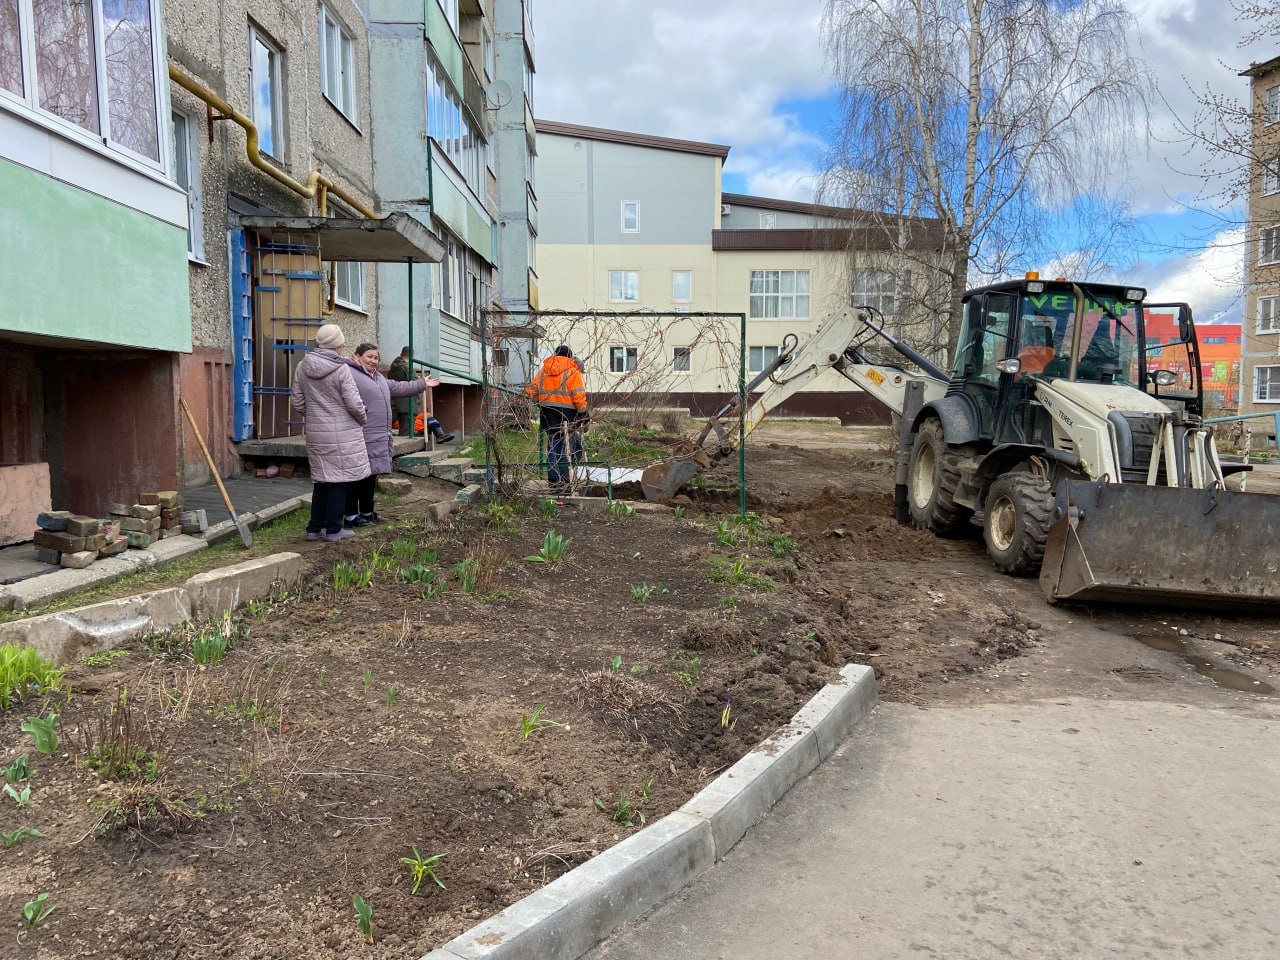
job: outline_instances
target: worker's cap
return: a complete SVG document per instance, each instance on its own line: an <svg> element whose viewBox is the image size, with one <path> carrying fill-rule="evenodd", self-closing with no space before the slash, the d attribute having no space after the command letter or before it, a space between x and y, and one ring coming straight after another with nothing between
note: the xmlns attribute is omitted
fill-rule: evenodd
<svg viewBox="0 0 1280 960"><path fill-rule="evenodd" d="M335 324L325 324L318 329L316 335L316 345L321 349L337 350L345 344L345 338L339 326Z"/></svg>
<svg viewBox="0 0 1280 960"><path fill-rule="evenodd" d="M554 354L555 356L573 358L573 354L570 348L566 345L560 345L555 349Z"/></svg>

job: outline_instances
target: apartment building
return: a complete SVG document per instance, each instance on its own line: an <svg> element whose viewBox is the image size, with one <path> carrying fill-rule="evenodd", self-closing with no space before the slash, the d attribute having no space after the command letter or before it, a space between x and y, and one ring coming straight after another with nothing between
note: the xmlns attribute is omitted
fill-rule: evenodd
<svg viewBox="0 0 1280 960"><path fill-rule="evenodd" d="M133 502L139 490L175 488L181 476L176 402L180 356L192 349L187 275L188 204L174 177L177 165L169 137L170 98L165 73L166 4L161 0L56 4L11 0L0 3L0 291L0 480L0 544L30 538L35 512L55 504L86 513L101 513L111 501Z"/></svg>
<svg viewBox="0 0 1280 960"><path fill-rule="evenodd" d="M911 274L893 270L903 249L927 264L939 241L936 225L920 221L902 232L904 243L897 251L856 211L722 192L722 173L731 147L539 120L537 124L541 218L538 242L539 299L543 310L568 311L573 317L543 319L551 336L563 335L584 361L588 390L601 397L661 394L666 401L706 413L737 390L741 344L738 320L695 316L700 313L745 314L747 376L760 372L780 354L787 337L810 335L826 315L852 302L873 305L895 324L911 299L897 281ZM846 380L830 371L784 404L783 413L837 416L844 422L887 422L887 412ZM905 287L929 282L922 270ZM617 317L635 311L647 311L652 317Z"/></svg>
<svg viewBox="0 0 1280 960"><path fill-rule="evenodd" d="M1280 57L1250 67L1240 75L1249 78L1253 118L1253 163L1250 173L1247 206L1243 364L1241 413L1280 413L1280 168L1280 80ZM1249 420L1250 427L1276 439L1277 425L1272 419Z"/></svg>

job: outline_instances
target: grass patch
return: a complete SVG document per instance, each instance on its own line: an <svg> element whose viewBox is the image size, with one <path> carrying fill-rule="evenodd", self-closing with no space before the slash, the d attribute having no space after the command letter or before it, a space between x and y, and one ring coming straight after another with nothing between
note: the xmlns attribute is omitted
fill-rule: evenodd
<svg viewBox="0 0 1280 960"><path fill-rule="evenodd" d="M757 572L759 568L773 569L773 564L767 565L754 558L746 557L730 558L716 553L706 558L711 568L707 576L712 582L728 584L764 591L771 591L777 588L777 583L767 575Z"/></svg>

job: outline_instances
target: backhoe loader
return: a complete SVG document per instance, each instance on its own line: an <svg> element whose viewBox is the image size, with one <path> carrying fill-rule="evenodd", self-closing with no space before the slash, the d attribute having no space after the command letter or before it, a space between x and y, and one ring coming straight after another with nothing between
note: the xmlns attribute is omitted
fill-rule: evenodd
<svg viewBox="0 0 1280 960"><path fill-rule="evenodd" d="M966 292L954 365L950 375L884 330L867 308L848 308L830 317L808 341L786 343L777 360L749 385L748 432L773 408L828 369L835 369L899 415L894 498L897 519L944 537L960 537L980 525L988 554L996 568L1011 575L1038 576L1047 599L1219 606L1231 610L1280 608L1280 497L1227 491L1225 477L1242 466L1223 466L1211 431L1205 427L1198 343L1191 310L1187 304L1147 304L1145 289L1115 285L1042 280L1030 273L1027 277ZM739 414L733 402L711 419L689 453L654 465L644 472L642 487L648 499L667 500L700 469L730 454L735 446L723 426ZM1148 316L1175 314L1177 335L1164 343L1146 336ZM874 349L883 344L897 354L887 360Z"/></svg>

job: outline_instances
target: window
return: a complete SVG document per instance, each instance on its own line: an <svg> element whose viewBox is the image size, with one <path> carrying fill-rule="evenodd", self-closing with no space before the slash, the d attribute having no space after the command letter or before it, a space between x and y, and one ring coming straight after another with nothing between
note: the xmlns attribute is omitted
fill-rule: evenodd
<svg viewBox="0 0 1280 960"><path fill-rule="evenodd" d="M609 302L634 302L639 300L638 286L639 286L638 271L609 271Z"/></svg>
<svg viewBox="0 0 1280 960"><path fill-rule="evenodd" d="M809 270L763 270L750 272L750 318L807 318L809 314Z"/></svg>
<svg viewBox="0 0 1280 960"><path fill-rule="evenodd" d="M440 0L440 5L450 26L456 36L460 36L459 0Z"/></svg>
<svg viewBox="0 0 1280 960"><path fill-rule="evenodd" d="M672 370L676 373L689 373L691 370L691 347L687 346L677 346L673 348L673 361Z"/></svg>
<svg viewBox="0 0 1280 960"><path fill-rule="evenodd" d="M492 80L496 73L495 47L492 35L486 30L482 30L483 60L484 75L486 80Z"/></svg>
<svg viewBox="0 0 1280 960"><path fill-rule="evenodd" d="M1270 124L1280 119L1280 85L1273 85L1266 90L1264 95L1265 109L1265 121Z"/></svg>
<svg viewBox="0 0 1280 960"><path fill-rule="evenodd" d="M531 115L533 112L533 82L534 70L532 65L527 56L524 58L523 81L523 90Z"/></svg>
<svg viewBox="0 0 1280 960"><path fill-rule="evenodd" d="M483 193L483 172L488 146L462 105L462 100L455 91L447 73L439 63L433 60L427 72L427 129L439 152L443 154L478 196Z"/></svg>
<svg viewBox="0 0 1280 960"><path fill-rule="evenodd" d="M360 262L342 261L335 264L335 289L337 302L351 308L363 310L365 306L364 279L364 263Z"/></svg>
<svg viewBox="0 0 1280 960"><path fill-rule="evenodd" d="M505 347L496 347L492 349L492 364L496 367L507 367L510 363L509 348Z"/></svg>
<svg viewBox="0 0 1280 960"><path fill-rule="evenodd" d="M1258 297L1258 314L1257 333L1280 333L1280 296Z"/></svg>
<svg viewBox="0 0 1280 960"><path fill-rule="evenodd" d="M201 175L199 157L199 137L200 123L175 110L172 114L171 132L174 152L173 180L187 193L188 222L187 233L187 248L189 257L202 261L204 256L201 193Z"/></svg>
<svg viewBox="0 0 1280 960"><path fill-rule="evenodd" d="M758 224L760 229L776 229L776 212L760 212L758 215Z"/></svg>
<svg viewBox="0 0 1280 960"><path fill-rule="evenodd" d="M1259 246L1259 264L1268 264L1280 262L1280 227L1269 227L1260 231Z"/></svg>
<svg viewBox="0 0 1280 960"><path fill-rule="evenodd" d="M627 201L625 200L621 202L621 231L624 233L638 233L640 228L639 225L639 205L638 201Z"/></svg>
<svg viewBox="0 0 1280 960"><path fill-rule="evenodd" d="M770 364L777 360L780 351L778 346L750 346L748 350L748 373L760 373Z"/></svg>
<svg viewBox="0 0 1280 960"><path fill-rule="evenodd" d="M852 272L851 293L851 305L871 307L885 317L895 317L898 312L897 278L893 272L880 270L856 270Z"/></svg>
<svg viewBox="0 0 1280 960"><path fill-rule="evenodd" d="M672 301L678 303L687 303L692 301L692 270L672 270Z"/></svg>
<svg viewBox="0 0 1280 960"><path fill-rule="evenodd" d="M1215 337L1207 337L1203 338L1202 343L1206 345L1225 344L1228 342L1226 337L1217 336Z"/></svg>
<svg viewBox="0 0 1280 960"><path fill-rule="evenodd" d="M1255 368L1255 402L1280 402L1280 366L1260 366Z"/></svg>
<svg viewBox="0 0 1280 960"><path fill-rule="evenodd" d="M355 45L351 36L338 22L325 6L320 6L320 30L321 48L320 69L322 94L345 116L354 123L356 119L355 76Z"/></svg>
<svg viewBox="0 0 1280 960"><path fill-rule="evenodd" d="M638 350L634 347L610 346L610 372L620 374L632 372L636 368L638 356Z"/></svg>
<svg viewBox="0 0 1280 960"><path fill-rule="evenodd" d="M89 133L104 144L159 165L161 132L156 58L164 56L155 43L157 13L150 0L29 0L0 0L0 90L18 97L33 108Z"/></svg>
<svg viewBox="0 0 1280 960"><path fill-rule="evenodd" d="M1278 169L1280 165L1280 154L1274 154L1262 159L1262 182L1261 191L1264 196L1280 192L1280 173Z"/></svg>
<svg viewBox="0 0 1280 960"><path fill-rule="evenodd" d="M250 29L250 88L251 116L258 130L260 150L277 159L284 159L283 77L283 54L255 28Z"/></svg>
<svg viewBox="0 0 1280 960"><path fill-rule="evenodd" d="M460 246L454 239L448 238L442 278L443 284L441 310L454 317L461 317L463 296L462 281L463 264Z"/></svg>

